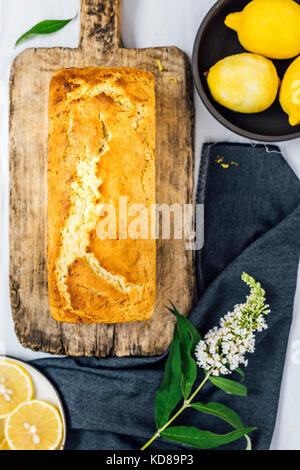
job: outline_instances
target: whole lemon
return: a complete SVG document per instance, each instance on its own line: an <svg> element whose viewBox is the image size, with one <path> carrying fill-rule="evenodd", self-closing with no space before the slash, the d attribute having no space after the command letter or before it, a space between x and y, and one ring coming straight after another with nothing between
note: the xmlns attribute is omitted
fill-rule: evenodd
<svg viewBox="0 0 300 470"><path fill-rule="evenodd" d="M259 55L248 53L243 53L224 58L210 69L207 78L208 86L215 101L224 106L234 111L242 113L256 113L261 112L270 107L276 98L280 82L274 64L268 59Z"/></svg>
<svg viewBox="0 0 300 470"><path fill-rule="evenodd" d="M281 105L284 111L288 114L289 118L289 122L291 126L294 126L300 124L300 56L295 60L294 60L287 70L284 76L281 87L279 97Z"/></svg>
<svg viewBox="0 0 300 470"><path fill-rule="evenodd" d="M273 59L285 59L292 58L300 54L300 5L292 0L252 0L245 8L242 12L233 13L228 15L225 20L225 25L237 32L240 43L247 50L254 53L260 54Z"/></svg>

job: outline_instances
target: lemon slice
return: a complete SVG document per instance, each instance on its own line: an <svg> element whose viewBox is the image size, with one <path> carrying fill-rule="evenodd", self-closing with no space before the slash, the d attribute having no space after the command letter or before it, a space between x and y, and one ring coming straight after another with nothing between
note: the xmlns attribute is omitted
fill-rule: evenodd
<svg viewBox="0 0 300 470"><path fill-rule="evenodd" d="M1 441L0 442L0 451L11 450L8 445L7 440L6 442L5 438Z"/></svg>
<svg viewBox="0 0 300 470"><path fill-rule="evenodd" d="M5 424L5 437L9 447L13 450L53 450L57 449L62 440L63 428L61 417L57 409L48 403L40 400L32 400L20 404L8 417Z"/></svg>
<svg viewBox="0 0 300 470"><path fill-rule="evenodd" d="M0 419L5 418L21 403L26 400L30 400L33 395L33 385L30 376L24 368L10 361L4 360L0 360Z"/></svg>

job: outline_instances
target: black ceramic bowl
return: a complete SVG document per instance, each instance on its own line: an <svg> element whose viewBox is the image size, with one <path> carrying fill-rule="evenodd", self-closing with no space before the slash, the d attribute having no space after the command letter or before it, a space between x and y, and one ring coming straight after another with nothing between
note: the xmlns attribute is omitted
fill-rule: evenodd
<svg viewBox="0 0 300 470"><path fill-rule="evenodd" d="M241 11L251 0L219 0L208 13L200 26L195 40L193 54L193 74L197 90L203 102L212 115L222 124L232 131L247 138L260 141L271 142L285 141L295 139L300 137L300 125L293 127L289 125L288 117L281 108L278 98L270 108L262 113L252 114L247 114L237 113L223 107L213 100L207 85L205 74L208 70L220 60L227 56L240 53L245 51L238 41L237 33L225 26L224 21L227 14L237 11ZM287 68L294 59L289 60L275 60L273 61L277 69L279 77L282 79ZM300 4L300 0L296 1Z"/></svg>

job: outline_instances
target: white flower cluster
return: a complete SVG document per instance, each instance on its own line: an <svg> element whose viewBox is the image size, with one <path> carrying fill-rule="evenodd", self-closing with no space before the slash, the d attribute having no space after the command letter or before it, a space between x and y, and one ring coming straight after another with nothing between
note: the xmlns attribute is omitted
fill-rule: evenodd
<svg viewBox="0 0 300 470"><path fill-rule="evenodd" d="M259 283L256 283L254 279L245 273L243 273L242 278L249 286L251 290L250 294L247 298L246 303L235 306L233 312L228 312L220 321L220 326L212 328L198 344L196 347L195 353L198 366L208 371L212 369L212 375L226 375L231 373L242 364L247 367L248 361L245 357L246 352L254 353L255 347L255 331L260 332L268 328L264 316L270 312L265 304L265 292Z"/></svg>

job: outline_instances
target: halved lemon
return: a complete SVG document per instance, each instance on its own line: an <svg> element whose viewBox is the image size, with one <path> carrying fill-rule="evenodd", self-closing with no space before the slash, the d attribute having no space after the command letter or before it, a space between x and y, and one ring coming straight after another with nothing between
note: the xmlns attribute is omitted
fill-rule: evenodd
<svg viewBox="0 0 300 470"><path fill-rule="evenodd" d="M60 414L56 408L45 401L37 400L32 400L20 404L8 417L5 424L5 437L9 447L13 450L53 450L57 449L61 442L63 433L63 426Z"/></svg>
<svg viewBox="0 0 300 470"><path fill-rule="evenodd" d="M8 445L7 441L6 441L4 437L1 442L0 440L0 451L9 450L11 450Z"/></svg>
<svg viewBox="0 0 300 470"><path fill-rule="evenodd" d="M0 418L6 418L19 404L32 398L33 394L33 387L31 377L24 368L11 361L5 360L0 360Z"/></svg>

